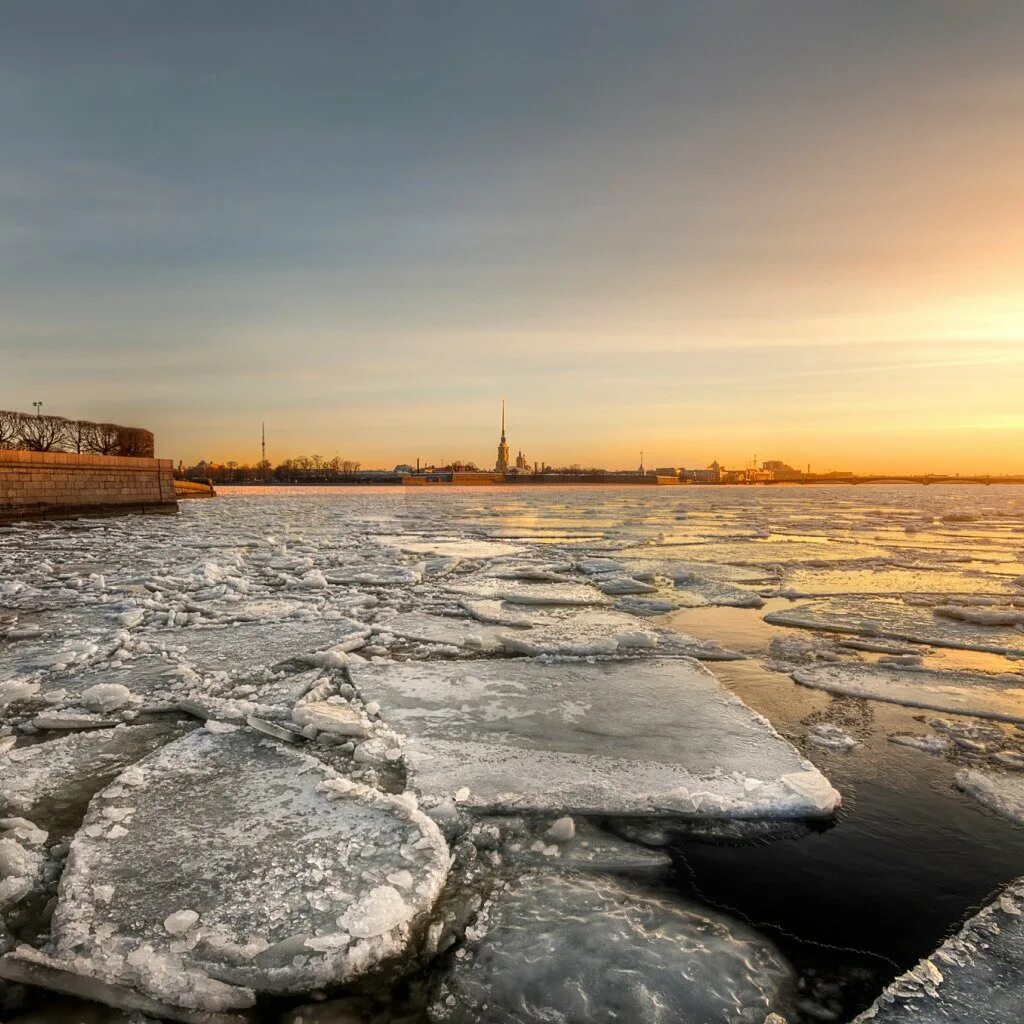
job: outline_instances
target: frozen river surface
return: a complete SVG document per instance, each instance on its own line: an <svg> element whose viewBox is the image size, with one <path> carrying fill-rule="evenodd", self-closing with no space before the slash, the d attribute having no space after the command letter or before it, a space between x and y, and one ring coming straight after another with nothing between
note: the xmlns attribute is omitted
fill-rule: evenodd
<svg viewBox="0 0 1024 1024"><path fill-rule="evenodd" d="M179 516L27 524L0 530L0 953L0 1017L22 1023L162 1020L306 1024L521 1021L757 1022L884 1019L1015 1021L1024 1013L1017 879L1024 867L1024 491L966 486L865 488L228 489L216 500L185 503ZM992 901L993 908L953 939L965 921Z"/></svg>

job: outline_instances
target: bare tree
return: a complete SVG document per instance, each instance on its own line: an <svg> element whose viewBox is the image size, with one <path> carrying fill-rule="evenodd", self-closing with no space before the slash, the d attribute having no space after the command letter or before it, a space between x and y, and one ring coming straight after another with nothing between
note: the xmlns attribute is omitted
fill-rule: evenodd
<svg viewBox="0 0 1024 1024"><path fill-rule="evenodd" d="M118 428L115 424L103 423L92 423L88 432L88 451L93 454L108 455L118 454L119 446Z"/></svg>
<svg viewBox="0 0 1024 1024"><path fill-rule="evenodd" d="M0 410L0 449L9 449L14 447L21 434L21 414L14 412Z"/></svg>
<svg viewBox="0 0 1024 1024"><path fill-rule="evenodd" d="M25 450L41 452L58 451L65 450L72 442L70 421L57 416L21 416L20 444Z"/></svg>
<svg viewBox="0 0 1024 1024"><path fill-rule="evenodd" d="M153 435L150 431L140 428L115 426L116 438L116 445L115 454L126 456L152 458L154 454L154 440Z"/></svg>

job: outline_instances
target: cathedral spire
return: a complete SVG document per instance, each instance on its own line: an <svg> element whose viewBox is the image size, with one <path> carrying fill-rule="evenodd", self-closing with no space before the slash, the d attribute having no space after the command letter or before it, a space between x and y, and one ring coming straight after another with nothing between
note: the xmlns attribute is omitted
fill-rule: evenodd
<svg viewBox="0 0 1024 1024"><path fill-rule="evenodd" d="M497 456L495 468L496 472L503 473L507 472L509 468L509 447L507 443L505 429L505 402L503 398L502 403L502 423L500 440L497 449Z"/></svg>

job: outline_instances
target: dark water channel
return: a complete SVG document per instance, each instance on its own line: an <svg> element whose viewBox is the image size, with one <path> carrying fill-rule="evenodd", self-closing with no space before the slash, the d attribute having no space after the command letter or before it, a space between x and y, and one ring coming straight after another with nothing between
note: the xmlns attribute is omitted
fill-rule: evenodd
<svg viewBox="0 0 1024 1024"><path fill-rule="evenodd" d="M957 766L940 756L894 744L886 738L893 733L922 732L922 722L934 714L883 703L836 696L803 687L752 660L710 664L717 677L807 754L843 795L843 806L833 825L793 838L752 845L680 841L673 846L679 890L745 919L774 938L813 988L818 978L819 996L838 986L832 1001L842 1007L836 1019L848 1019L871 1001L881 985L929 954L1009 881L1024 873L1024 829L976 805L952 786ZM672 625L686 633L762 655L773 635L787 632L763 623L763 611L704 607L671 614ZM851 751L836 751L803 742L809 728L822 720L839 725L859 741Z"/></svg>

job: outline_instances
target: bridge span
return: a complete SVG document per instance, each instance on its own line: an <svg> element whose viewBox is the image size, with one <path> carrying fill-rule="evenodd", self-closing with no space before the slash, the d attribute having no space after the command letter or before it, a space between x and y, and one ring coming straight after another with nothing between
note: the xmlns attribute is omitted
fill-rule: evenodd
<svg viewBox="0 0 1024 1024"><path fill-rule="evenodd" d="M783 485L846 484L853 485L883 483L902 483L926 485L941 484L962 484L966 483L983 485L1002 484L1024 484L1024 475L991 475L957 476L927 474L923 475L870 475L858 476L804 475L797 479L764 481L766 484Z"/></svg>

